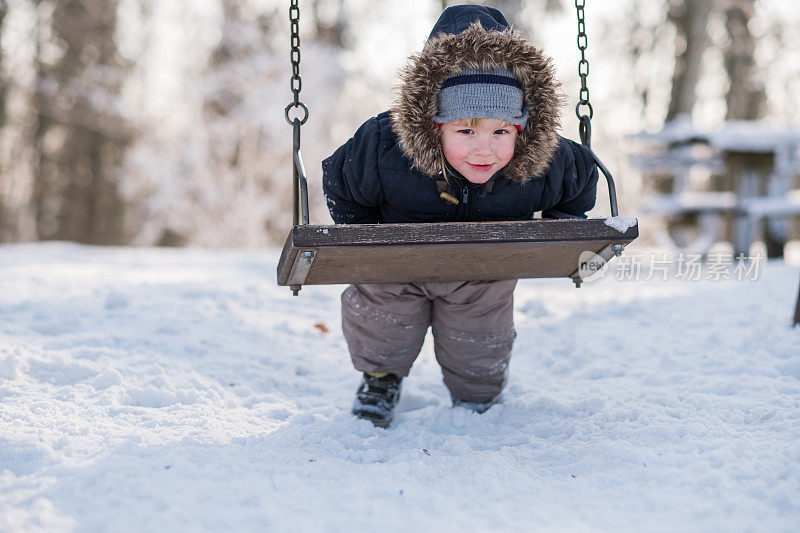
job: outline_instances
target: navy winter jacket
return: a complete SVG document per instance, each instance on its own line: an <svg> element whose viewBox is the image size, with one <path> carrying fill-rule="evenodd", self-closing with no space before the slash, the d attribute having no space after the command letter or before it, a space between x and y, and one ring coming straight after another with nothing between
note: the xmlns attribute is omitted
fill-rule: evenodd
<svg viewBox="0 0 800 533"><path fill-rule="evenodd" d="M521 184L502 177L502 170L484 185L476 185L458 177L452 169L448 171L450 183L447 191L461 201L457 206L442 199L434 179L413 168L413 163L403 152L393 131L389 112L384 112L364 123L348 141L323 162L323 187L329 209L334 222L344 224L473 221L502 221L531 219L538 210L544 218L584 218L595 202L598 173L590 151L574 142L561 137L548 171Z"/></svg>

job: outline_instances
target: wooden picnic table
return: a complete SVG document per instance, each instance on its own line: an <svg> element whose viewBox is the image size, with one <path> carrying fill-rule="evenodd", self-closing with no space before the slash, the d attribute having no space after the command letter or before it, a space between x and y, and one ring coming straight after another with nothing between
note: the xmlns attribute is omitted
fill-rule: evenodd
<svg viewBox="0 0 800 533"><path fill-rule="evenodd" d="M755 240L764 239L769 257L782 256L784 245L790 234L790 218L800 216L800 191L795 184L800 168L800 130L775 128L759 122L739 121L726 122L721 129L706 132L697 130L690 124L679 121L668 125L658 133L639 133L632 138L648 145L654 153L633 156L633 162L643 171L645 179L670 178L669 189L646 197L642 207L643 211L664 216L668 223L688 218L694 223L696 238L691 242L678 243L670 236L673 246L706 254L710 246L724 234L723 222L729 227L727 232L736 254L748 255L750 247ZM699 189L695 179L698 169L706 174L705 186Z"/></svg>

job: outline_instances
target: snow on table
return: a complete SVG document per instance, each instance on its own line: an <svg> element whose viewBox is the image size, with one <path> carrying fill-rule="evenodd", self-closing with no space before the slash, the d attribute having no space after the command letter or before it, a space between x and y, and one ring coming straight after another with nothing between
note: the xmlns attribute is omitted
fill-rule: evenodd
<svg viewBox="0 0 800 533"><path fill-rule="evenodd" d="M769 262L757 281L620 281L611 275L576 291L569 280L521 280L516 295L517 338L504 403L481 415L451 407L428 341L405 386L395 423L387 431L350 417L349 408L360 377L352 370L339 326L339 287L304 287L299 298L274 283L277 252L98 248L52 243L0 246L0 530L6 532L55 531L511 531L794 531L800 518L800 330L788 328L798 271L780 262Z"/></svg>

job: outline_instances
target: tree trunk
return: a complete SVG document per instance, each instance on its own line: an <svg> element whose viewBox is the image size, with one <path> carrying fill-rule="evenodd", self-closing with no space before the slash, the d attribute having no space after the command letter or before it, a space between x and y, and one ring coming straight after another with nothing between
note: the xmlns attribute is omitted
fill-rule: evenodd
<svg viewBox="0 0 800 533"><path fill-rule="evenodd" d="M6 95L7 91L6 86L6 80L0 77L0 129L6 124ZM8 3L4 0L0 0L0 38L2 37L4 26L5 18L8 12ZM4 72L3 71L2 67L3 63L2 49L0 49L0 73ZM2 202L0 197L0 209L2 209Z"/></svg>
<svg viewBox="0 0 800 533"><path fill-rule="evenodd" d="M0 183L0 242L6 241L9 234L13 232L10 217L8 212L10 208L8 196L8 185L5 178ZM6 122L6 82L5 78L0 78L0 133ZM8 6L5 0L0 0L0 41L2 37L5 18L8 10ZM0 74L3 74L3 63L2 48L0 48ZM0 169L3 175L7 174L7 169Z"/></svg>
<svg viewBox="0 0 800 533"><path fill-rule="evenodd" d="M708 43L707 28L712 2L705 0L670 0L668 19L674 25L676 32L676 50L671 95L666 119L667 123L682 115L690 115L696 102L696 87L700 77L702 57Z"/></svg>
<svg viewBox="0 0 800 533"><path fill-rule="evenodd" d="M346 22L344 18L344 11L343 0L336 0L336 2L316 0L313 4L313 15L315 31L315 40L322 43L339 48L344 47L344 33L346 26Z"/></svg>
<svg viewBox="0 0 800 533"><path fill-rule="evenodd" d="M726 28L730 39L724 55L724 64L730 83L726 98L727 109L726 120L754 120L762 118L765 109L766 95L764 83L758 79L754 56L756 42L747 25L754 14L754 6L755 0L729 0L729 4L725 11Z"/></svg>
<svg viewBox="0 0 800 533"><path fill-rule="evenodd" d="M34 200L39 238L75 241L94 244L127 244L127 237L124 230L124 204L117 192L116 173L125 150L133 136L131 129L113 110L122 82L123 66L118 58L114 38L117 2L101 0L68 0L51 3L45 0L37 2L40 12L52 6L52 15L49 21L55 45L62 47L56 59L45 58L38 51L36 56L37 86L33 101L37 123L33 141L38 148L39 160L35 170Z"/></svg>

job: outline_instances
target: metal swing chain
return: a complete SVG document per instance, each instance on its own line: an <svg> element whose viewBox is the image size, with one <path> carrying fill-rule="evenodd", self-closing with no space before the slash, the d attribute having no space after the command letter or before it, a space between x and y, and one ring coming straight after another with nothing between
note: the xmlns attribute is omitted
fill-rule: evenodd
<svg viewBox="0 0 800 533"><path fill-rule="evenodd" d="M302 83L300 75L300 43L299 22L300 12L298 4L299 0L291 0L289 15L291 27L291 49L290 56L292 67L292 76L290 82L290 88L294 96L293 101L286 107L285 112L286 119L293 127L293 224L297 226L301 218L303 224L309 224L309 215L307 181L300 150L300 139L301 125L305 123L309 116L308 108L299 99ZM298 117L290 118L289 113L292 108L298 108L302 110L302 119Z"/></svg>
<svg viewBox="0 0 800 533"><path fill-rule="evenodd" d="M300 12L298 4L299 0L291 0L289 15L291 27L291 45L290 58L292 66L292 76L290 80L290 88L294 96L293 101L287 106L285 111L286 119L290 124L294 124L294 120L289 118L289 112L292 107L302 109L304 113L303 117L300 121L300 124L304 124L307 120L309 115L308 108L299 99L302 86L302 80L300 74L300 62L301 58L300 45L299 20Z"/></svg>
<svg viewBox="0 0 800 533"><path fill-rule="evenodd" d="M581 58L578 65L578 71L581 81L581 88L579 94L579 101L576 107L576 114L579 120L579 131L581 143L591 151L591 120L593 116L593 109L589 99L589 90L587 84L587 80L589 73L589 63L586 57L585 52L588 46L588 39L585 24L585 0L575 0L578 23L578 32L577 43L581 54ZM618 212L615 185L611 173L598 157L592 152L596 164L599 170L605 177L608 183L610 207L612 217L618 216ZM581 112L581 106L585 106L588 110L588 114ZM615 247L615 255L621 253L622 248Z"/></svg>
<svg viewBox="0 0 800 533"><path fill-rule="evenodd" d="M577 44L581 54L581 58L578 65L578 71L581 81L581 86L579 94L579 101L576 107L576 114L579 120L579 132L582 144L588 147L591 143L591 119L593 116L593 109L589 99L589 90L587 84L587 80L589 73L589 63L585 56L585 52L588 46L588 38L585 29L585 0L576 0L575 4L577 12L578 28ZM581 114L581 106L588 108L588 114Z"/></svg>

